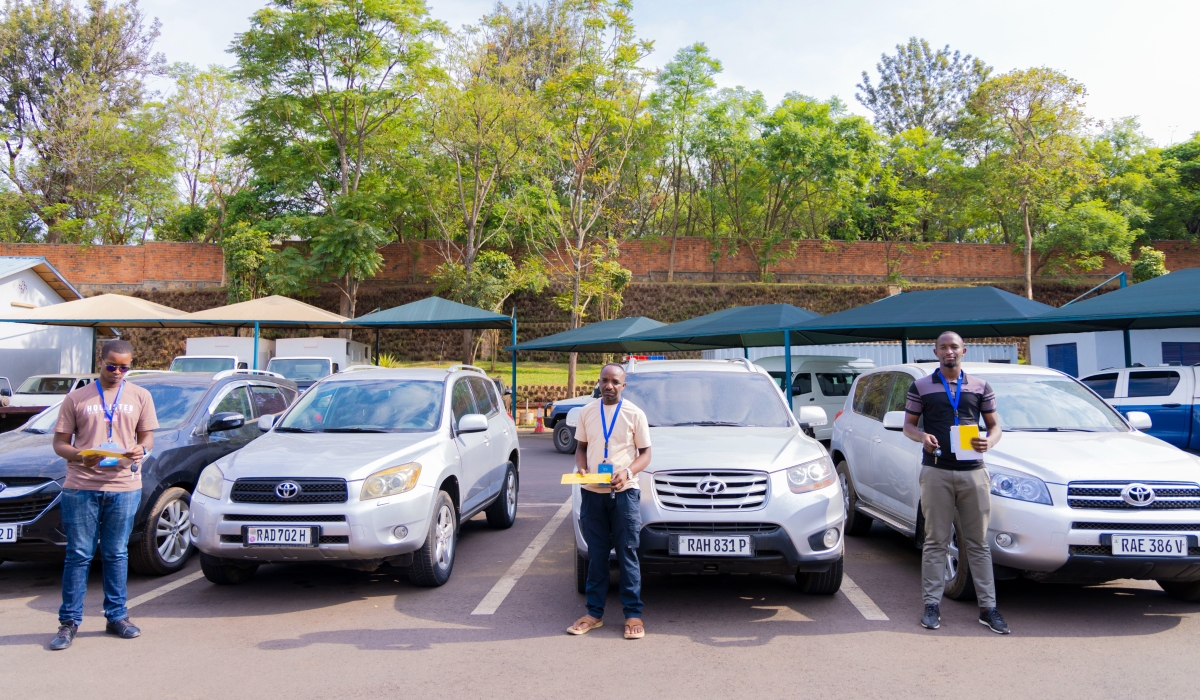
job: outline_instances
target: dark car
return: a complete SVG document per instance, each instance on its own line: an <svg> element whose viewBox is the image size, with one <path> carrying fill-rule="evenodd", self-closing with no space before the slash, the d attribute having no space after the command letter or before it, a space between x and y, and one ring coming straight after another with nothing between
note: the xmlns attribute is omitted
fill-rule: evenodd
<svg viewBox="0 0 1200 700"><path fill-rule="evenodd" d="M232 370L214 373L141 372L128 379L152 393L159 423L151 456L143 460L141 501L130 540L129 559L132 570L148 575L166 575L182 569L193 550L189 501L198 475L205 466L249 443L262 433L253 419L282 411L293 402L298 392L294 382L273 374L250 370ZM66 461L53 452L52 439L59 406L53 406L38 414L19 429L0 436L0 561L29 561L62 559L66 540L62 531L59 495L66 472Z"/></svg>

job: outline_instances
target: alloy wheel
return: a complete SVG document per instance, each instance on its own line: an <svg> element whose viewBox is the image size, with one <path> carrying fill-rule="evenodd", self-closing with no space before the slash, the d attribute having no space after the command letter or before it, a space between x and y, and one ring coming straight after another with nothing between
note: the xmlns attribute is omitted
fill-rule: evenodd
<svg viewBox="0 0 1200 700"><path fill-rule="evenodd" d="M439 510L435 530L434 556L439 568L446 569L452 565L453 559L454 535L454 516L449 506L443 505Z"/></svg>
<svg viewBox="0 0 1200 700"><path fill-rule="evenodd" d="M187 553L192 543L190 512L189 504L182 499L175 499L166 505L160 513L156 527L155 542L159 555L164 563L172 565L180 561Z"/></svg>
<svg viewBox="0 0 1200 700"><path fill-rule="evenodd" d="M960 557L960 553L957 540L957 525L952 525L950 540L947 550L947 557L945 579L947 582L952 581L957 577L959 569Z"/></svg>
<svg viewBox="0 0 1200 700"><path fill-rule="evenodd" d="M515 516L517 501L517 494L515 474L509 472L506 482L506 491L505 495L507 515L511 518Z"/></svg>

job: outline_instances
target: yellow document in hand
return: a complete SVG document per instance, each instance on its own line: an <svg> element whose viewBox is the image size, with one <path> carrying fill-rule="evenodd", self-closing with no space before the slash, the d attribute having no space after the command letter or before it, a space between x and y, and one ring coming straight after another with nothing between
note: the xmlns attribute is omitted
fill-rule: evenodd
<svg viewBox="0 0 1200 700"><path fill-rule="evenodd" d="M572 473L563 475L561 481L561 485L584 484L608 484L611 480L611 474L600 474L590 473L586 474Z"/></svg>
<svg viewBox="0 0 1200 700"><path fill-rule="evenodd" d="M952 432L953 451L957 459L962 460L977 460L981 458L982 454L974 450L971 443L972 439L980 437L979 425L961 425L953 427Z"/></svg>
<svg viewBox="0 0 1200 700"><path fill-rule="evenodd" d="M124 452L118 452L110 450L93 448L89 449L80 450L78 454L82 457L93 456L93 455L114 458L124 458L125 456Z"/></svg>

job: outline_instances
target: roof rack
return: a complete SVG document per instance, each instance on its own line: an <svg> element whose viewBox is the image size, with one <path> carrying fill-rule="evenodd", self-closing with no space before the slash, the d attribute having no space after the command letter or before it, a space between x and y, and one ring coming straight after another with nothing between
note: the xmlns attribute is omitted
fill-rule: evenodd
<svg viewBox="0 0 1200 700"><path fill-rule="evenodd" d="M339 373L343 374L348 372L357 371L377 369L386 369L375 365L364 364L362 365L352 365L342 369Z"/></svg>
<svg viewBox="0 0 1200 700"><path fill-rule="evenodd" d="M134 376L138 376L152 374L176 374L178 373L167 370L137 369L132 369L125 373L126 378Z"/></svg>
<svg viewBox="0 0 1200 700"><path fill-rule="evenodd" d="M269 376L282 379L286 377L277 373L264 370L246 369L232 369L219 372L212 377L214 381L232 376L243 375L254 375Z"/></svg>
<svg viewBox="0 0 1200 700"><path fill-rule="evenodd" d="M753 372L757 372L756 366L747 358L743 357L741 358L728 358L727 361L734 363L740 363L745 365L748 371Z"/></svg>
<svg viewBox="0 0 1200 700"><path fill-rule="evenodd" d="M467 364L452 364L447 370L448 372L463 371L472 371L477 372L486 377L488 376L486 371L479 367Z"/></svg>

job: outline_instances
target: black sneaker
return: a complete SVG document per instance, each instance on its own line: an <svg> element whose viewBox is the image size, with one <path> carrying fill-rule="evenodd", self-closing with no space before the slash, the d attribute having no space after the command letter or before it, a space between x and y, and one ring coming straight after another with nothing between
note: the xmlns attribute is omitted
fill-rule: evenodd
<svg viewBox="0 0 1200 700"><path fill-rule="evenodd" d="M934 630L940 628L940 608L938 604L926 604L924 614L921 620L921 625L927 629Z"/></svg>
<svg viewBox="0 0 1200 700"><path fill-rule="evenodd" d="M49 646L49 650L63 650L71 646L78 630L77 626L73 624L61 624L56 635L51 642Z"/></svg>
<svg viewBox="0 0 1200 700"><path fill-rule="evenodd" d="M992 607L981 611L979 618L979 622L987 627L994 632L1004 635L1010 634L1010 628L1001 615L996 607Z"/></svg>
<svg viewBox="0 0 1200 700"><path fill-rule="evenodd" d="M140 636L140 629L131 623L128 617L120 620L110 621L106 624L106 633L116 635L124 639L132 639Z"/></svg>

